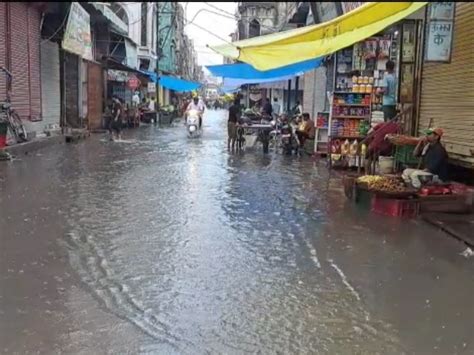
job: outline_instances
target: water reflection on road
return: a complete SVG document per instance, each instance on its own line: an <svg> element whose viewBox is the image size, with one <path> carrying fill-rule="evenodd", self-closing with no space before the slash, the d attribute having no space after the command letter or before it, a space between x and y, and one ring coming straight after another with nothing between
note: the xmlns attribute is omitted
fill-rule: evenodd
<svg viewBox="0 0 474 355"><path fill-rule="evenodd" d="M5 168L3 188L14 196L19 186L7 183L15 176L20 183L34 183L39 192L35 198L41 205L54 207L44 216L64 220L63 228L48 227L48 236L66 253L71 272L79 276L80 286L93 295L100 308L129 324L143 335L135 346L137 351L156 353L371 353L461 353L468 351L472 337L473 310L466 311L473 294L472 264L457 258L459 245L417 221L403 223L392 219L375 218L348 205L343 198L338 179L331 179L325 166L305 158L285 157L273 154L263 156L260 149L239 154L229 154L226 150L225 110L207 114L202 139L188 140L180 126L160 130L150 127L128 132L125 142L109 143L94 137L76 146L61 147L60 151L46 152L34 164L26 158ZM112 350L123 353L127 346L109 339L106 344ZM16 228L8 218L3 218L1 227L12 231ZM25 166L31 163L38 172L33 174ZM456 289L457 302L451 302L452 289ZM70 304L63 312L72 312L78 307ZM2 208L8 204L4 197L0 202Z"/></svg>

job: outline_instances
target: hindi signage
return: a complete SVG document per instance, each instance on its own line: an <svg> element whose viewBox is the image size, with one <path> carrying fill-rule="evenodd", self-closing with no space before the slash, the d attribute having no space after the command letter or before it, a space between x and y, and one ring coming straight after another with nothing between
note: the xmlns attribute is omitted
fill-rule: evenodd
<svg viewBox="0 0 474 355"><path fill-rule="evenodd" d="M428 30L425 57L425 61L444 62L450 62L451 58L452 44L454 28L454 20L455 2L437 2L429 4L429 20L427 26Z"/></svg>
<svg viewBox="0 0 474 355"><path fill-rule="evenodd" d="M90 17L86 10L77 2L72 2L71 5L67 24L62 43L62 48L65 50L78 55L87 60L94 60L92 54L92 44L90 26Z"/></svg>

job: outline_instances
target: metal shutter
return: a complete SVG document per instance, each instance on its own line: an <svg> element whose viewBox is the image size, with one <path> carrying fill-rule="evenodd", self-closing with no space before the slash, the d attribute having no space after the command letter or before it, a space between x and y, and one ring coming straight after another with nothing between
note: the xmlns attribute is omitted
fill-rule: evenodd
<svg viewBox="0 0 474 355"><path fill-rule="evenodd" d="M5 67L7 66L7 17L7 4L4 2L0 2L0 66ZM4 73L0 73L0 101L5 100L6 96L6 76Z"/></svg>
<svg viewBox="0 0 474 355"><path fill-rule="evenodd" d="M40 28L40 21L41 19L40 12L34 8L28 6L28 19L27 23L28 27L28 42L29 64L29 80L30 112L30 118L33 122L41 119L41 85L40 62L40 45L41 41ZM50 60L50 58L45 58L45 60Z"/></svg>
<svg viewBox="0 0 474 355"><path fill-rule="evenodd" d="M61 100L60 83L59 45L53 42L47 41L41 44L41 58L44 58L41 62L41 77L42 115L45 126L52 124L60 125Z"/></svg>
<svg viewBox="0 0 474 355"><path fill-rule="evenodd" d="M462 164L474 168L474 39L474 29L471 24L474 17L474 4L466 2L456 3L455 25L453 41L452 58L450 63L424 63L422 77L422 91L421 95L419 128L420 132L427 128L432 117L433 119L432 125L442 127L445 131L444 144L450 156Z"/></svg>
<svg viewBox="0 0 474 355"><path fill-rule="evenodd" d="M10 14L10 36L9 40L10 50L10 68L13 76L12 95L12 106L17 111L21 118L26 119L38 120L41 116L41 92L40 69L40 55L39 51L40 37L40 15L39 11L27 5L29 3L13 2L8 3Z"/></svg>
<svg viewBox="0 0 474 355"><path fill-rule="evenodd" d="M12 90L12 105L22 119L29 119L30 115L30 104L29 71L28 38L28 7L27 3L16 2L12 2L7 5L10 6L10 53L11 59L10 64L11 72L13 77Z"/></svg>

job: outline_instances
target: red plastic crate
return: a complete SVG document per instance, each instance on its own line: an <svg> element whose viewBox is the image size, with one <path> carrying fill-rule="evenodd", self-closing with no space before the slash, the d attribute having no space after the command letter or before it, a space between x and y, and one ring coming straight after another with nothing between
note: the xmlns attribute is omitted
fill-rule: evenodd
<svg viewBox="0 0 474 355"><path fill-rule="evenodd" d="M412 218L417 216L419 212L419 204L417 200L406 200L386 198L379 197L375 196L372 201L371 211L375 213L387 216L407 218Z"/></svg>

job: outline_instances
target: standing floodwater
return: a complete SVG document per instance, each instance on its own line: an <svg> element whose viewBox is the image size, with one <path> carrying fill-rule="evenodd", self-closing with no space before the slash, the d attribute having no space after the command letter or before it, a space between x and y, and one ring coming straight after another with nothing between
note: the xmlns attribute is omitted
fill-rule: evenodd
<svg viewBox="0 0 474 355"><path fill-rule="evenodd" d="M338 178L330 177L325 165L308 159L262 153L260 148L237 155L227 152L226 111L212 111L206 114L202 138L189 140L181 123L166 129L147 127L125 132L123 141L112 143L95 136L80 144L55 146L16 161L0 165L0 351L5 353L52 352L78 353L239 354L246 353L279 354L401 354L472 354L474 271L473 262L458 255L463 247L420 221L403 221L375 216L356 209L345 201Z"/></svg>

